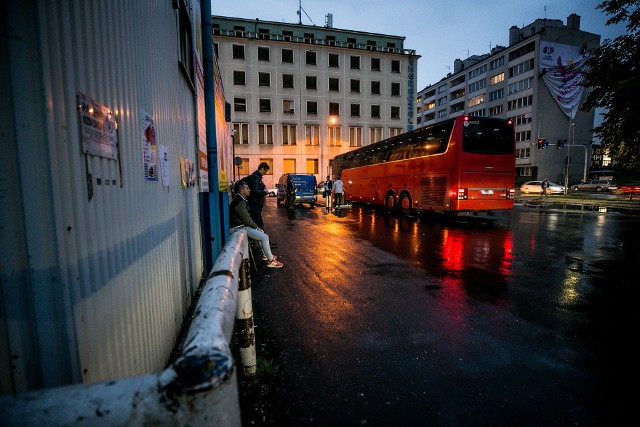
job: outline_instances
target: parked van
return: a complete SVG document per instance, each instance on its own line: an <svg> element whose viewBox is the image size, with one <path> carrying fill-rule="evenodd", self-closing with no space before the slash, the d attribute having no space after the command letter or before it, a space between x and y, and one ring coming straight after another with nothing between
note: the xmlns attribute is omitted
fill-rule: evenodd
<svg viewBox="0 0 640 427"><path fill-rule="evenodd" d="M287 195L287 179L291 178L295 192L294 204L308 203L311 207L315 206L317 195L316 196L317 181L315 175L311 174L284 174L281 176L277 185L277 205L285 202Z"/></svg>

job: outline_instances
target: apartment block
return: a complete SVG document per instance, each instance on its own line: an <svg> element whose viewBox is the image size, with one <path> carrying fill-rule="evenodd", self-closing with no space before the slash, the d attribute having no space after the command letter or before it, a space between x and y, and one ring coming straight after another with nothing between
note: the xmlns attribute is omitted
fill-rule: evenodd
<svg viewBox="0 0 640 427"><path fill-rule="evenodd" d="M330 172L331 160L339 154L413 129L416 125L415 110L418 54L404 47L404 37L332 28L330 22L325 27L216 16L212 16L213 40L227 101L230 105L234 154L237 163L231 180L236 180L253 172L262 160L270 164L271 170L263 180L267 186L274 186L282 173L314 173L321 182Z"/></svg>
<svg viewBox="0 0 640 427"><path fill-rule="evenodd" d="M599 46L600 36L580 29L580 16L571 13L565 24L559 19L539 19L521 29L513 25L509 30L509 47L497 46L487 54L471 56L464 60L455 59L454 71L439 81L419 91L417 97L417 127L428 126L459 115L492 116L514 120L516 127L516 186L527 180L547 178L558 183L575 182L587 177L591 154L595 111L585 112L579 111L579 107L586 97L586 92L580 85L581 71L590 49ZM537 147L541 139L541 148Z"/></svg>

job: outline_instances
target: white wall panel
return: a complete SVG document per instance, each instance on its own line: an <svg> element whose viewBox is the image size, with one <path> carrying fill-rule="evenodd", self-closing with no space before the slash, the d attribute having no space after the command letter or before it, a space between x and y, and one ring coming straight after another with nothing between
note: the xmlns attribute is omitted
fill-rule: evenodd
<svg viewBox="0 0 640 427"><path fill-rule="evenodd" d="M90 382L162 370L169 357L193 294L203 274L203 268L197 187L182 189L179 162L180 155L197 163L195 93L178 66L177 13L170 0L94 1L73 0L63 1L34 0L24 5L10 6L9 16L21 16L31 9L36 12L30 25L39 51L11 64L10 74L13 91L22 91L19 80L37 84L30 95L15 94L37 100L31 111L22 104L15 107L16 124L41 111L44 121L31 124L33 132L16 135L16 147L25 146L16 154L23 179L19 187L24 201L24 237L15 237L15 243L25 242L25 276L32 269L33 300L26 302L34 308L32 314L17 314L17 330L36 336L42 350L31 349L41 379L19 381L15 391L36 386L50 386L76 381ZM79 91L118 113L120 160L115 160L83 154L76 98ZM140 116L142 109L154 118L158 144L169 147L170 187L144 180L142 141L143 131ZM29 76L17 77L15 71L30 63ZM88 198L87 173L91 174L93 197ZM47 375L48 369L67 372L65 377ZM39 310L52 310L51 314L40 315ZM37 292L42 288L54 289L47 293Z"/></svg>

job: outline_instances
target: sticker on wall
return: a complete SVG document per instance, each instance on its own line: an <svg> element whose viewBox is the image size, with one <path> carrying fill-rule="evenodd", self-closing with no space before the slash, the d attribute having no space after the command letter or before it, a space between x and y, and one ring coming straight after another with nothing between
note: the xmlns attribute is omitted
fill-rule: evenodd
<svg viewBox="0 0 640 427"><path fill-rule="evenodd" d="M163 187L169 187L169 172L168 151L168 147L163 145L159 145L160 161L160 166L162 179L162 183Z"/></svg>
<svg viewBox="0 0 640 427"><path fill-rule="evenodd" d="M83 153L113 159L117 159L117 142L116 121L113 112L107 107L94 100L87 97L83 93L78 93L78 109L80 117L82 146Z"/></svg>
<svg viewBox="0 0 640 427"><path fill-rule="evenodd" d="M143 133L142 137L143 149L144 177L146 181L158 181L158 150L155 125L153 118L148 114L141 110L141 120Z"/></svg>

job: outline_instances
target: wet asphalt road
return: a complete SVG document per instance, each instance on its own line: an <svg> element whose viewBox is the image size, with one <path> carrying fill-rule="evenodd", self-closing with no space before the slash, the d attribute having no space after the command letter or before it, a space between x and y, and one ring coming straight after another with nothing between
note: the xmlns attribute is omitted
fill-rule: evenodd
<svg viewBox="0 0 640 427"><path fill-rule="evenodd" d="M439 217L399 218L358 207L337 215L324 213L322 208L298 207L289 215L270 198L265 213L266 230L279 245L274 251L286 266L278 271L264 268L254 275L252 287L258 367L256 379L240 378L243 425L392 426L493 426L608 425L627 421L631 407L629 391L635 389L632 341L635 334L635 305L631 295L640 258L640 216L521 207L485 220L446 221Z"/></svg>

